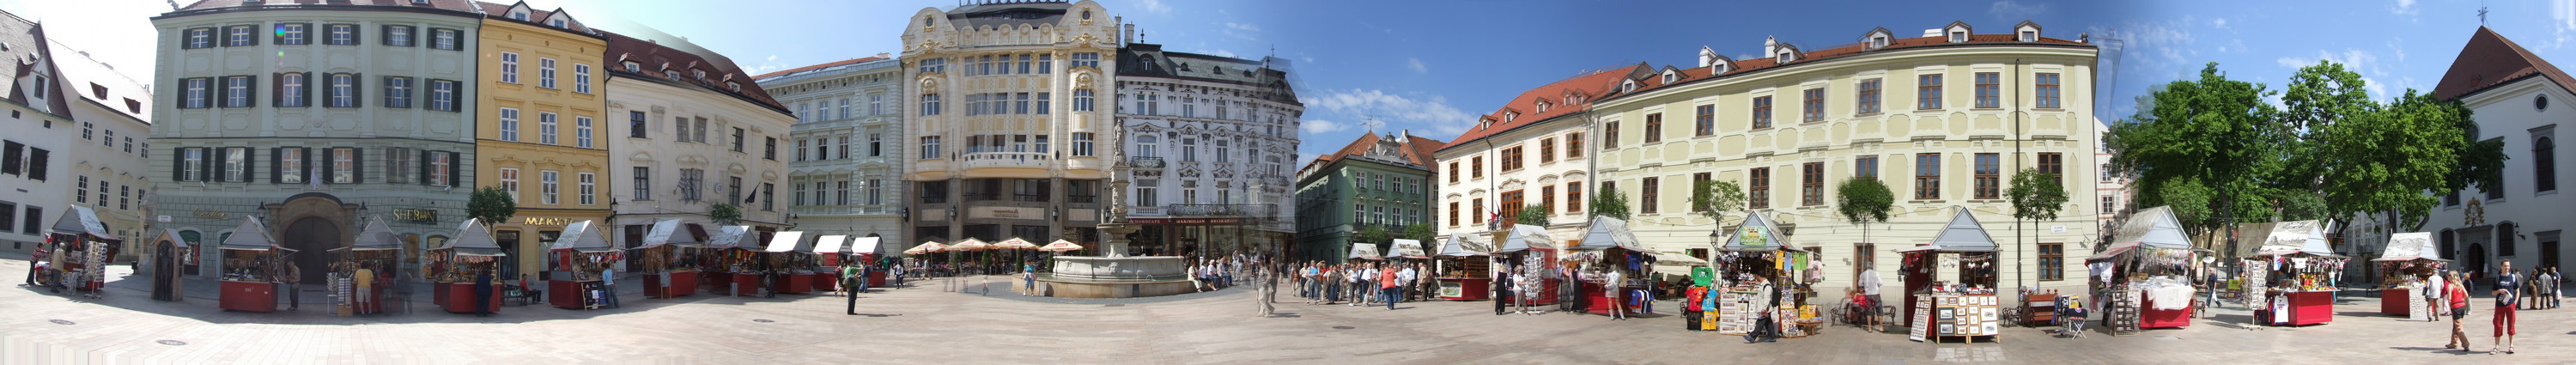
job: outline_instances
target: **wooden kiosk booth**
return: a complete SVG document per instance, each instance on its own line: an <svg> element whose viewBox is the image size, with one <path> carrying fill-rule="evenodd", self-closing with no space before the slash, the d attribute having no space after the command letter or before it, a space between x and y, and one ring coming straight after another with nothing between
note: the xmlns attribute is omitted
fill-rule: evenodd
<svg viewBox="0 0 2576 365"><path fill-rule="evenodd" d="M277 246L256 218L245 216L243 224L217 246L222 250L222 280L220 284L219 305L222 310L267 313L275 310L280 281L289 279L282 278L285 257L290 250Z"/></svg>
<svg viewBox="0 0 2576 365"><path fill-rule="evenodd" d="M1759 324L1765 297L1779 303L1771 315L1783 338L1807 337L1823 330L1823 321L1806 301L1815 294L1810 286L1816 278L1798 274L1812 267L1812 253L1790 245L1788 237L1779 233L1774 223L1755 212L1747 212L1747 218L1725 235L1709 265L1714 268L1712 295L1717 297L1716 306L1707 310L1702 316L1719 334L1738 335L1750 333ZM1763 292L1765 282L1773 293Z"/></svg>
<svg viewBox="0 0 2576 365"><path fill-rule="evenodd" d="M1532 225L1514 225L1511 229L1494 233L1503 246L1492 257L1496 263L1494 269L1503 270L1513 279L1510 285L1511 297L1505 299L1516 305L1533 306L1557 304L1563 282L1556 271L1560 248L1543 227Z"/></svg>
<svg viewBox="0 0 2576 365"><path fill-rule="evenodd" d="M794 294L811 293L813 286L816 262L815 255L799 250L802 241L803 233L797 231L777 232L757 255L768 263L763 267L775 276L774 282L769 283L772 291L781 294Z"/></svg>
<svg viewBox="0 0 2576 365"><path fill-rule="evenodd" d="M1435 270L1440 287L1438 294L1442 299L1456 301L1486 300L1491 299L1492 281L1489 256L1486 252L1492 250L1492 245L1476 240L1474 235L1464 234L1452 234L1443 241L1440 251L1435 254Z"/></svg>
<svg viewBox="0 0 2576 365"><path fill-rule="evenodd" d="M858 256L845 252L844 244L849 241L847 235L821 235L810 247L810 253L815 257L810 290L826 292L837 291L841 274L839 268L847 260L857 260Z"/></svg>
<svg viewBox="0 0 2576 365"><path fill-rule="evenodd" d="M2433 245L2431 233L2425 232L2394 233L2387 243L2380 258L2372 260L2381 275L2379 288L2383 302L2380 310L2382 314L2409 316L2410 320L2431 320L2435 314L2428 313L2422 292L2429 284L2429 278L2449 263Z"/></svg>
<svg viewBox="0 0 2576 365"><path fill-rule="evenodd" d="M103 294L102 289L106 280L105 269L122 248L123 239L113 235L91 208L73 205L50 229L51 233L44 238L57 248L51 258L56 261L49 265L62 274L63 285L87 297L96 298ZM33 219L29 219L29 230L33 230Z"/></svg>
<svg viewBox="0 0 2576 365"><path fill-rule="evenodd" d="M1657 252L1645 248L1622 220L1610 217L1595 217L1580 240L1567 248L1573 260L1585 263L1578 281L1576 300L1581 301L1587 313L1611 315L1611 308L1624 308L1624 314L1642 313L1642 307L1636 304L1639 298L1651 298L1641 293L1649 290ZM1617 282L1607 280L1609 272L1618 272L1622 279ZM1621 301L1615 307L1611 300Z"/></svg>
<svg viewBox="0 0 2576 365"><path fill-rule="evenodd" d="M647 233L640 245L630 250L632 260L639 260L637 267L644 285L646 298L672 298L697 293L700 280L698 236L684 228L681 219L660 219L647 229Z"/></svg>
<svg viewBox="0 0 2576 365"><path fill-rule="evenodd" d="M2101 300L2100 308L2106 316L2106 329L2116 334L2127 334L2146 329L2186 327L2190 325L2197 292L2193 285L2201 260L2208 251L2195 248L2169 207L2155 207L2133 214L2128 221L2114 232L2112 244L2103 252L2084 260L2089 265L2107 265L2109 277L2093 277L2087 281L2092 296ZM2088 271L2095 275L2106 274L2098 271Z"/></svg>
<svg viewBox="0 0 2576 365"><path fill-rule="evenodd" d="M1997 245L1967 208L1954 208L1954 217L1929 244L1896 251L1901 254L1906 298L1904 319L1909 325L1909 340L1938 343L1953 340L1968 342L1981 338L1995 340L2001 330L1998 290Z"/></svg>
<svg viewBox="0 0 2576 365"><path fill-rule="evenodd" d="M703 268L701 272L704 283L728 295L758 295L760 287L759 275L749 272L757 268L758 262L754 261L754 251L740 245L750 231L750 226L721 226L707 239L707 245L701 255Z"/></svg>
<svg viewBox="0 0 2576 365"><path fill-rule="evenodd" d="M330 287L337 311L352 315L381 313L384 294L395 284L390 279L397 270L403 241L385 225L382 219L375 219L357 234L351 246L329 250L334 262L332 266L333 278Z"/></svg>
<svg viewBox="0 0 2576 365"><path fill-rule="evenodd" d="M497 274L496 267L504 254L491 233L478 219L469 218L461 224L455 237L445 245L430 250L436 272L433 278L433 301L449 313L476 313L476 281L483 272ZM503 278L493 277L492 292L487 301L482 304L487 311L498 312L503 295Z"/></svg>
<svg viewBox="0 0 2576 365"><path fill-rule="evenodd" d="M2240 235L2240 242L2263 242L2244 255L2240 268L2246 271L2248 306L2255 309L2254 320L2259 324L2281 326L2298 326L2322 324L2332 322L2336 286L2346 258L2332 253L2322 222L2310 220L2286 222L2249 224L2239 228L2240 234L2264 234L2260 241L2248 240Z"/></svg>
<svg viewBox="0 0 2576 365"><path fill-rule="evenodd" d="M160 231L150 247L146 248L151 263L148 266L152 285L151 296L154 300L165 301L184 301L185 268L197 260L195 245L185 239L177 230L165 228Z"/></svg>
<svg viewBox="0 0 2576 365"><path fill-rule="evenodd" d="M614 293L608 291L605 280L599 276L606 265L615 261L618 250L607 242L596 221L587 220L567 225L558 238L547 250L552 257L555 271L549 275L547 294L548 303L558 308L571 309L594 309L602 307Z"/></svg>

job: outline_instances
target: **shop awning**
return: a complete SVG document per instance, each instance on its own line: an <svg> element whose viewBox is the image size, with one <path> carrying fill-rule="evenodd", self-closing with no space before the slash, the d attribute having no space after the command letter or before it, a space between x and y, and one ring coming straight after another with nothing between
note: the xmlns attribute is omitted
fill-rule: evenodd
<svg viewBox="0 0 2576 365"><path fill-rule="evenodd" d="M846 241L848 236L844 235L825 235L819 236L809 252L819 254L833 254L842 253Z"/></svg>
<svg viewBox="0 0 2576 365"><path fill-rule="evenodd" d="M1353 243L1347 259L1356 260L1383 260L1375 244L1363 243Z"/></svg>
<svg viewBox="0 0 2576 365"><path fill-rule="evenodd" d="M1596 250L1612 248L1620 248L1633 251L1646 252L1651 250L1646 249L1630 229L1624 220L1604 216L1595 218L1587 228L1583 238L1577 246L1568 248L1575 250Z"/></svg>
<svg viewBox="0 0 2576 365"><path fill-rule="evenodd" d="M1731 251L1766 251L1782 249L1786 244L1786 237L1778 235L1773 223L1757 212L1748 212L1747 217L1724 242L1720 249Z"/></svg>
<svg viewBox="0 0 2576 365"><path fill-rule="evenodd" d="M370 220L368 225L357 234L352 245L348 249L355 250L394 250L402 248L402 242L398 236L390 230L381 218Z"/></svg>
<svg viewBox="0 0 2576 365"><path fill-rule="evenodd" d="M586 220L568 225L549 250L569 250L580 253L604 253L618 251L604 237L605 232L601 229L596 221Z"/></svg>
<svg viewBox="0 0 2576 365"><path fill-rule="evenodd" d="M2248 245L2248 250L2239 252L2240 256L2271 256L2301 254L2328 257L2341 257L2331 250L2331 244L2327 241L2322 221L2308 220L2281 222L2244 224L2239 227L2239 242L2260 242L2255 245Z"/></svg>
<svg viewBox="0 0 2576 365"><path fill-rule="evenodd" d="M1514 225L1506 235L1502 247L1498 252L1518 252L1533 249L1559 249L1553 238L1549 237L1544 227L1532 225Z"/></svg>
<svg viewBox="0 0 2576 365"><path fill-rule="evenodd" d="M1650 254L1656 261L1655 265L1676 266L1694 266L1708 264L1707 260L1702 259L1678 253L1663 252L1657 251L1642 251Z"/></svg>
<svg viewBox="0 0 2576 365"><path fill-rule="evenodd" d="M2151 247L2173 249L2194 248L2188 234L2181 227L2171 208L2166 205L2147 209L2131 215L2130 219L2114 232L2111 242L2128 242L2135 241Z"/></svg>
<svg viewBox="0 0 2576 365"><path fill-rule="evenodd" d="M247 250L270 250L279 248L256 217L245 216L241 225L219 244L219 248L224 249Z"/></svg>
<svg viewBox="0 0 2576 365"><path fill-rule="evenodd" d="M83 234L99 240L114 241L121 241L121 239L113 235L97 216L94 210L84 206L72 205L67 213L63 215L52 227L53 232L62 233Z"/></svg>
<svg viewBox="0 0 2576 365"><path fill-rule="evenodd" d="M445 245L434 249L452 250L456 255L471 256L500 256L505 255L490 231L477 219L470 218L465 222L461 224L455 237Z"/></svg>
<svg viewBox="0 0 2576 365"><path fill-rule="evenodd" d="M1436 256L1450 257L1483 256L1493 249L1491 245L1479 239L1479 235L1457 233L1449 236L1443 241L1440 251Z"/></svg>
<svg viewBox="0 0 2576 365"><path fill-rule="evenodd" d="M742 248L742 242L751 230L749 226L738 225L734 226L722 226L716 234L712 235L708 241L708 247L717 249L736 248Z"/></svg>
<svg viewBox="0 0 2576 365"><path fill-rule="evenodd" d="M1405 239L1393 239L1391 246L1391 257L1413 258L1418 259L1429 257L1419 240Z"/></svg>
<svg viewBox="0 0 2576 365"><path fill-rule="evenodd" d="M2432 234L2428 232L2409 232L2393 234L2383 249L2381 257L2372 261L2396 261L2421 260L2450 261L2441 257L2441 252L2433 246Z"/></svg>
<svg viewBox="0 0 2576 365"><path fill-rule="evenodd" d="M1993 252L1998 250L1998 246L1987 232L1967 208L1953 208L1954 216L1934 238L1928 247L1932 247L1936 250L1950 252Z"/></svg>
<svg viewBox="0 0 2576 365"><path fill-rule="evenodd" d="M847 242L847 252L857 254L881 254L881 237L850 237Z"/></svg>
<svg viewBox="0 0 2576 365"><path fill-rule="evenodd" d="M803 232L799 231L777 232L766 245L763 251L768 252L795 252L802 243Z"/></svg>
<svg viewBox="0 0 2576 365"><path fill-rule="evenodd" d="M698 245L695 235L689 233L680 219L672 218L657 220L649 229L641 245L637 249L650 248L665 245L677 245L685 247Z"/></svg>

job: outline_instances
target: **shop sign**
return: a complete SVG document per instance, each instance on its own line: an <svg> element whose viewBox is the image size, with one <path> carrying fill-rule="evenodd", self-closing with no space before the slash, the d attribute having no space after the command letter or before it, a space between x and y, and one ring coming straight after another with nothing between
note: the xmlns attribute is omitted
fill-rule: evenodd
<svg viewBox="0 0 2576 365"><path fill-rule="evenodd" d="M992 216L999 218L1020 218L1020 212L1016 209L998 209L992 211Z"/></svg>
<svg viewBox="0 0 2576 365"><path fill-rule="evenodd" d="M1769 245L1768 239L1764 235L1764 231L1757 226L1746 226L1741 229L1739 245L1745 246L1756 247Z"/></svg>
<svg viewBox="0 0 2576 365"><path fill-rule="evenodd" d="M221 212L208 210L199 209L191 212L191 216L196 218L218 220L226 219L227 215Z"/></svg>
<svg viewBox="0 0 2576 365"><path fill-rule="evenodd" d="M523 217L521 224L532 226L566 226L573 222L573 218L557 217Z"/></svg>
<svg viewBox="0 0 2576 365"><path fill-rule="evenodd" d="M435 210L429 209L405 208L392 209L392 219L400 223L434 225L438 223L437 214Z"/></svg>

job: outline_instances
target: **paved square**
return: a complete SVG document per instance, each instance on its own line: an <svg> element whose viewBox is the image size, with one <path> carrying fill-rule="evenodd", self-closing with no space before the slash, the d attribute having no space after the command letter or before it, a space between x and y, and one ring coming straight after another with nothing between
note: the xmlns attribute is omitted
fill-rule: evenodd
<svg viewBox="0 0 2576 365"><path fill-rule="evenodd" d="M365 363L662 363L707 364L838 363L1177 364L1220 363L1779 363L1867 364L1936 363L2354 363L2576 363L2570 339L2576 332L2576 310L2522 311L2520 355L2493 355L2440 351L2447 323L2406 322L2375 314L2376 298L2354 298L2337 307L2344 315L2322 326L2252 330L2204 321L2182 330L2153 330L2135 336L2058 339L2031 328L2012 328L1996 343L1934 345L1911 342L1898 334L1869 334L1841 326L1814 337L1748 345L1736 337L1684 331L1673 316L1612 322L1595 315L1492 315L1488 302L1406 303L1391 311L1383 307L1307 306L1283 292L1279 317L1257 318L1249 289L1140 301L1028 300L1002 289L988 295L944 291L936 282L863 294L857 316L844 315L842 298L824 295L783 295L777 298L736 298L704 294L678 299L644 299L629 293L623 310L579 311L540 306L508 307L491 319L447 314L420 304L409 314L361 318L333 317L318 309L264 314L219 312L210 299L158 303L139 290L111 289L104 301L86 302L22 286L0 291L0 363ZM2489 311L2481 306L2468 331L2486 349ZM0 261L0 272L23 274L25 261ZM2220 310L2220 321L2244 321L2243 310Z"/></svg>

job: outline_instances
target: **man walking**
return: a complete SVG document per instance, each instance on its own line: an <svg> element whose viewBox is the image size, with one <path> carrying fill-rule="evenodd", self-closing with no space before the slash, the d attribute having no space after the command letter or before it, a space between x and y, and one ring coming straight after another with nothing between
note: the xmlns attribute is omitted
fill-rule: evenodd
<svg viewBox="0 0 2576 365"><path fill-rule="evenodd" d="M2521 298L2523 285L2520 281L2524 276L2513 270L2512 261L2507 260L2500 263L2494 292L2496 313L2492 316L2493 334L2494 341L2491 345L2489 354L2500 352L2507 354L2513 354L2512 337L2518 332L2516 311Z"/></svg>
<svg viewBox="0 0 2576 365"><path fill-rule="evenodd" d="M616 271L612 268L603 266L600 276L602 291L601 289L602 300L604 304L611 308L619 308L620 304L615 286L616 278Z"/></svg>
<svg viewBox="0 0 2576 365"><path fill-rule="evenodd" d="M2443 271L2437 269L2432 275L2428 275L2422 294L2425 304L2427 316L2426 322L2438 321L2444 314L2448 313L2446 297L2450 290L2446 283L2448 275Z"/></svg>
<svg viewBox="0 0 2576 365"><path fill-rule="evenodd" d="M1414 294L1412 289L1416 286L1419 280L1419 272L1410 264L1406 264L1398 273L1396 301L1410 301Z"/></svg>
<svg viewBox="0 0 2576 365"><path fill-rule="evenodd" d="M285 274L286 290L290 306L289 311L297 310L300 305L300 290L299 286L301 278L300 266L290 262L287 264Z"/></svg>
<svg viewBox="0 0 2576 365"><path fill-rule="evenodd" d="M475 300L472 304L474 313L481 317L489 317L492 300L494 279L491 269L478 270L475 278L473 291Z"/></svg>
<svg viewBox="0 0 2576 365"><path fill-rule="evenodd" d="M859 315L855 311L855 300L859 294L865 291L864 286L866 282L864 267L854 262L845 262L841 270L845 301L845 315Z"/></svg>

